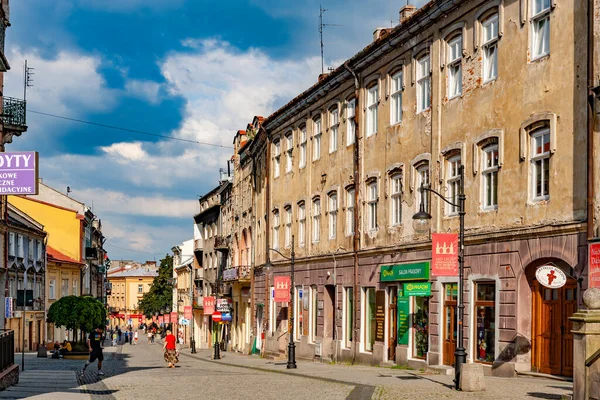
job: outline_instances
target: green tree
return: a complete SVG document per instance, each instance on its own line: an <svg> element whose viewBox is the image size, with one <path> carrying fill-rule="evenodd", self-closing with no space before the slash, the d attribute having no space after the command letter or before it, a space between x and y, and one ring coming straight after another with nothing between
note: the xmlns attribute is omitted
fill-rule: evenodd
<svg viewBox="0 0 600 400"><path fill-rule="evenodd" d="M52 323L58 327L65 327L66 329L75 331L75 337L77 337L77 331L90 332L98 326L104 326L106 322L107 314L106 308L101 302L94 298L89 296L65 296L60 299L51 305L48 311L47 318L47 322Z"/></svg>
<svg viewBox="0 0 600 400"><path fill-rule="evenodd" d="M161 259L159 268L158 275L154 280L149 291L144 294L138 305L139 308L147 318L151 318L155 312L159 312L167 306L173 309L172 304L172 295L173 287L172 283L173 265L173 257L167 254L165 258Z"/></svg>

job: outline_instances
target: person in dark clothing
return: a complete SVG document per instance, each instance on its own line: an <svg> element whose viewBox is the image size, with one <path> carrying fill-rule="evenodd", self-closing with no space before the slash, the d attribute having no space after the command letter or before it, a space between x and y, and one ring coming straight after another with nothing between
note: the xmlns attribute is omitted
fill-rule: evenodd
<svg viewBox="0 0 600 400"><path fill-rule="evenodd" d="M89 334L87 341L88 348L90 353L90 358L85 364L81 372L82 376L84 374L87 367L97 359L98 361L98 375L102 376L106 374L102 370L103 355L102 348L102 339L104 327L100 325L97 329Z"/></svg>
<svg viewBox="0 0 600 400"><path fill-rule="evenodd" d="M122 338L122 332L120 328L117 328L118 339L119 343L121 342Z"/></svg>

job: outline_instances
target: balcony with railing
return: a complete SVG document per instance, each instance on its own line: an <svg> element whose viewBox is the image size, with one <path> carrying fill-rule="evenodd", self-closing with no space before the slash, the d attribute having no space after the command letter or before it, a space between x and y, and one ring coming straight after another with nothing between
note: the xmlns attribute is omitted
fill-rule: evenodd
<svg viewBox="0 0 600 400"><path fill-rule="evenodd" d="M214 247L216 250L227 251L229 248L229 241L227 237L221 236L220 235L215 237Z"/></svg>
<svg viewBox="0 0 600 400"><path fill-rule="evenodd" d="M2 118L5 132L6 130L18 135L27 130L26 119L26 101L24 100L11 97L3 97L3 107Z"/></svg>

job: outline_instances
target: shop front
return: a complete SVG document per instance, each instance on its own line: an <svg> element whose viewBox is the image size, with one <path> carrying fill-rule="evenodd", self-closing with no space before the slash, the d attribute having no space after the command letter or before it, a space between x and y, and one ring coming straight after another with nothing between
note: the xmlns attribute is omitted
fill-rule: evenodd
<svg viewBox="0 0 600 400"><path fill-rule="evenodd" d="M417 263L401 264L382 266L380 272L380 278L381 286L385 289L375 292L374 316L375 322L375 341L386 341L387 359L401 365L409 365L420 368L426 365L429 346L429 311L431 294L430 271L430 262L419 262Z"/></svg>

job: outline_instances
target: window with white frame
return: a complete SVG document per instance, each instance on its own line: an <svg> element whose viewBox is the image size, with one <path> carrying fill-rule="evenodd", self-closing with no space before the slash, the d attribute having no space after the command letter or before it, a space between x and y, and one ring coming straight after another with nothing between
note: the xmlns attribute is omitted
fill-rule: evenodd
<svg viewBox="0 0 600 400"><path fill-rule="evenodd" d="M355 191L354 187L346 189L346 236L354 235L354 229L355 207Z"/></svg>
<svg viewBox="0 0 600 400"><path fill-rule="evenodd" d="M320 239L320 217L321 209L320 200L321 199L317 198L313 200L313 206L312 210L313 220L312 226L313 238L312 237L313 242L318 242Z"/></svg>
<svg viewBox="0 0 600 400"><path fill-rule="evenodd" d="M329 221L329 239L333 239L336 238L337 230L337 217L338 205L337 192L333 192L328 195L329 211L328 219Z"/></svg>
<svg viewBox="0 0 600 400"><path fill-rule="evenodd" d="M462 92L462 35L457 35L447 42L447 94L449 99L459 96Z"/></svg>
<svg viewBox="0 0 600 400"><path fill-rule="evenodd" d="M285 208L285 236L284 234L285 240L285 247L290 247L291 245L291 239L292 233L291 235L292 225L292 210L291 206L289 206Z"/></svg>
<svg viewBox="0 0 600 400"><path fill-rule="evenodd" d="M44 261L43 247L43 243L42 240L37 240L37 260L40 261Z"/></svg>
<svg viewBox="0 0 600 400"><path fill-rule="evenodd" d="M303 314L304 305L303 304L303 297L305 294L302 286L296 286L295 290L294 303L294 339L298 342L303 335L303 329L304 325Z"/></svg>
<svg viewBox="0 0 600 400"><path fill-rule="evenodd" d="M374 85L368 89L367 98L367 116L366 120L367 126L367 137L371 136L377 132L378 126L378 112L379 94L378 85Z"/></svg>
<svg viewBox="0 0 600 400"><path fill-rule="evenodd" d="M56 279L52 278L49 283L49 299L53 300L56 299Z"/></svg>
<svg viewBox="0 0 600 400"><path fill-rule="evenodd" d="M447 177L448 195L449 201L457 205L459 200L458 197L460 185L460 175L459 171L461 163L461 158L460 154L451 156L447 160ZM460 208L454 205L446 204L446 215L456 215Z"/></svg>
<svg viewBox="0 0 600 400"><path fill-rule="evenodd" d="M276 317L277 315L276 304L274 300L274 286L271 286L270 290L269 303L269 332L270 332L272 336L276 331L277 327L276 326Z"/></svg>
<svg viewBox="0 0 600 400"><path fill-rule="evenodd" d="M363 336L364 350L369 352L373 351L376 333L376 321L375 317L376 311L376 293L375 288L371 287L369 288L363 288L363 300L362 304L363 314Z"/></svg>
<svg viewBox="0 0 600 400"><path fill-rule="evenodd" d="M332 153L336 151L338 147L338 143L339 113L337 106L330 110L329 114L330 130L329 153Z"/></svg>
<svg viewBox="0 0 600 400"><path fill-rule="evenodd" d="M310 286L309 309L309 342L314 343L316 339L317 335L318 321L318 289L317 285Z"/></svg>
<svg viewBox="0 0 600 400"><path fill-rule="evenodd" d="M548 55L550 52L550 22L551 0L532 0L532 16L531 20L532 30L532 50L531 52L533 60Z"/></svg>
<svg viewBox="0 0 600 400"><path fill-rule="evenodd" d="M281 148L281 144L279 140L274 141L274 177L277 178L280 174L280 166Z"/></svg>
<svg viewBox="0 0 600 400"><path fill-rule="evenodd" d="M417 188L420 188L421 186L428 187L430 183L430 178L429 163L423 163L416 167L417 177ZM428 192L418 190L418 201L416 205L417 209L419 209L421 202L424 204L424 208L426 212L429 212L429 199Z"/></svg>
<svg viewBox="0 0 600 400"><path fill-rule="evenodd" d="M353 287L344 287L344 323L343 327L344 347L346 348L350 348L352 344L353 339L354 315L353 311L354 307L353 298Z"/></svg>
<svg viewBox="0 0 600 400"><path fill-rule="evenodd" d="M531 135L531 140L532 188L533 190L532 195L533 201L540 201L550 199L549 188L550 158L550 131L547 127L533 132Z"/></svg>
<svg viewBox="0 0 600 400"><path fill-rule="evenodd" d="M499 29L499 19L498 14L493 14L481 22L482 30L483 67L483 75L484 83L488 82L497 78L498 74L498 51Z"/></svg>
<svg viewBox="0 0 600 400"><path fill-rule="evenodd" d="M390 123L393 125L401 122L402 118L402 103L403 81L403 74L401 70L391 76L391 92L390 113L391 119Z"/></svg>
<svg viewBox="0 0 600 400"><path fill-rule="evenodd" d="M303 202L298 205L298 219L299 223L298 228L299 243L302 247L303 244L304 246L306 233L305 234L306 228L306 214L305 203Z"/></svg>
<svg viewBox="0 0 600 400"><path fill-rule="evenodd" d="M61 289L62 297L65 297L69 295L69 280L67 279L62 279L62 285Z"/></svg>
<svg viewBox="0 0 600 400"><path fill-rule="evenodd" d="M286 143L286 172L291 172L292 170L292 163L293 141L293 137L292 133L289 133L286 137L285 139Z"/></svg>
<svg viewBox="0 0 600 400"><path fill-rule="evenodd" d="M274 210L273 215L273 231L272 246L275 250L279 248L279 229L280 221L279 210Z"/></svg>
<svg viewBox="0 0 600 400"><path fill-rule="evenodd" d="M355 143L356 129L355 114L356 116L356 99L352 99L348 101L346 114L347 120L347 132L346 145L348 146Z"/></svg>
<svg viewBox="0 0 600 400"><path fill-rule="evenodd" d="M11 232L9 232L9 255L14 257L16 255L15 252L15 233Z"/></svg>
<svg viewBox="0 0 600 400"><path fill-rule="evenodd" d="M28 243L28 258L29 260L33 260L34 258L34 240L33 238L29 238Z"/></svg>
<svg viewBox="0 0 600 400"><path fill-rule="evenodd" d="M78 282L75 278L72 282L72 294L75 296L79 295L78 290Z"/></svg>
<svg viewBox="0 0 600 400"><path fill-rule="evenodd" d="M322 123L321 118L318 118L314 120L314 135L313 142L314 140L313 147L313 161L319 160L321 156L321 147L322 127Z"/></svg>
<svg viewBox="0 0 600 400"><path fill-rule="evenodd" d="M143 293L143 284L138 284L138 293L141 293L139 294Z"/></svg>
<svg viewBox="0 0 600 400"><path fill-rule="evenodd" d="M299 168L303 168L306 166L307 154L307 133L306 126L301 127L300 136L300 153Z"/></svg>
<svg viewBox="0 0 600 400"><path fill-rule="evenodd" d="M390 187L391 209L391 225L394 226L400 225L402 222L402 203L401 205L402 197L402 174L399 172L394 172L390 177Z"/></svg>
<svg viewBox="0 0 600 400"><path fill-rule="evenodd" d="M23 235L19 234L18 233L17 240L17 257L22 258L24 258L24 242Z"/></svg>
<svg viewBox="0 0 600 400"><path fill-rule="evenodd" d="M377 230L377 208L378 194L377 181L373 180L367 184L368 206L368 223L367 225L369 230Z"/></svg>
<svg viewBox="0 0 600 400"><path fill-rule="evenodd" d="M417 85L417 114L425 110L429 109L430 105L430 58L429 53L417 60L416 65L417 69L416 73Z"/></svg>
<svg viewBox="0 0 600 400"><path fill-rule="evenodd" d="M484 209L496 209L498 204L497 199L498 176L499 164L498 165L499 155L498 144L496 143L485 146L482 150L483 154L482 165L482 172L483 186L482 201Z"/></svg>

